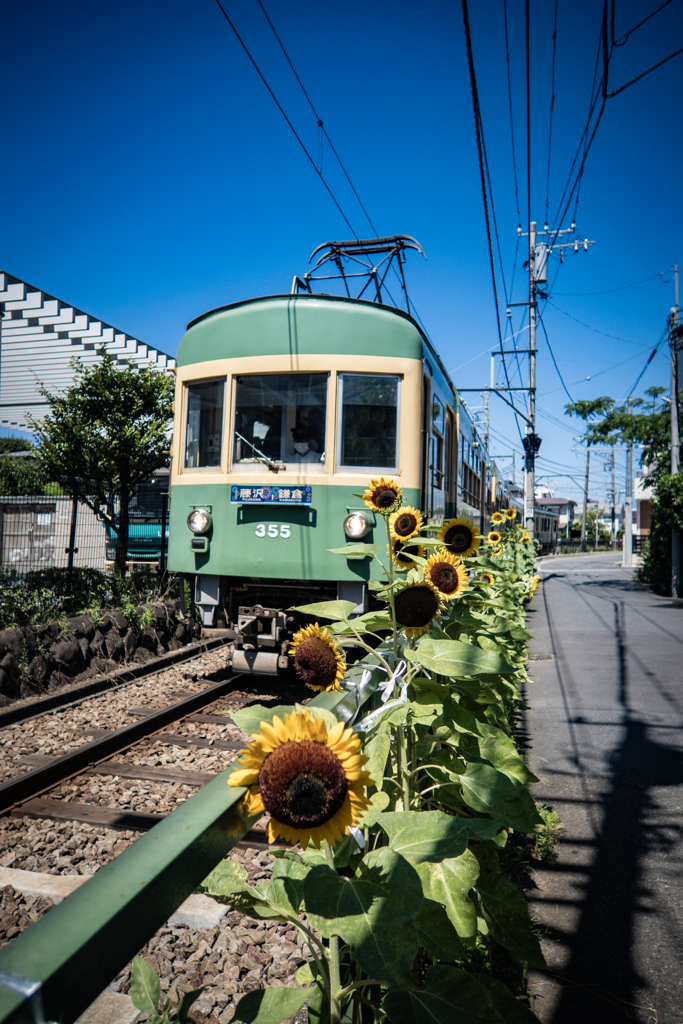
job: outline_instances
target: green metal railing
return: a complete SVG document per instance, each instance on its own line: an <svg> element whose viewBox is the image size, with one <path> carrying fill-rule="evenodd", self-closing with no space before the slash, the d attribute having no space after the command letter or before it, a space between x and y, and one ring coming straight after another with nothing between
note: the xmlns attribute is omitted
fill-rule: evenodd
<svg viewBox="0 0 683 1024"><path fill-rule="evenodd" d="M33 998L0 984L0 1024L38 1024L44 1020L72 1024L251 827L258 818L244 819L236 809L244 790L226 785L232 765L127 849L42 918L0 950L0 972L10 972L40 984Z"/></svg>

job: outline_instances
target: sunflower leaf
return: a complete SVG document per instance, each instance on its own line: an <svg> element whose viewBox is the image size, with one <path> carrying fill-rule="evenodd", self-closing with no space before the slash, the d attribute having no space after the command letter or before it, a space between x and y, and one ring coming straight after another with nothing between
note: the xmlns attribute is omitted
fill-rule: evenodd
<svg viewBox="0 0 683 1024"><path fill-rule="evenodd" d="M143 957L135 956L133 962L130 995L136 1008L147 1013L157 1013L160 994L160 980L154 968Z"/></svg>
<svg viewBox="0 0 683 1024"><path fill-rule="evenodd" d="M288 610L297 611L308 616L323 618L333 621L346 621L356 606L357 605L350 601L335 600L333 601L321 602L313 603L302 606L296 606Z"/></svg>
<svg viewBox="0 0 683 1024"><path fill-rule="evenodd" d="M421 946L425 948L434 956L441 960L450 961L464 957L465 951L461 941L450 921L442 904L426 898L415 922Z"/></svg>
<svg viewBox="0 0 683 1024"><path fill-rule="evenodd" d="M235 1020L247 1024L277 1024L292 1017L302 1007L312 990L308 987L304 988L277 987L268 989L257 989L248 993L238 1002L235 1013Z"/></svg>
<svg viewBox="0 0 683 1024"><path fill-rule="evenodd" d="M398 811L377 815L376 821L389 837L391 848L414 864L425 862L438 862L446 858L459 857L467 847L470 836L475 836L481 839L492 839L501 828L501 820L493 820L452 816L439 811Z"/></svg>
<svg viewBox="0 0 683 1024"><path fill-rule="evenodd" d="M271 723L275 716L282 718L286 714L295 711L294 706L287 706L267 707L257 704L229 712L230 716L243 732L250 736L260 731L260 723L264 721Z"/></svg>
<svg viewBox="0 0 683 1024"><path fill-rule="evenodd" d="M359 558L370 557L379 553L381 545L360 543L356 543L350 543L341 548L327 549L329 552L346 556L352 558Z"/></svg>
<svg viewBox="0 0 683 1024"><path fill-rule="evenodd" d="M474 762L470 762L465 773L458 776L458 785L461 787L463 798L467 805L478 813L488 813L497 817L500 823L522 832L532 832L535 825L543 823L532 797L521 782L488 764Z"/></svg>
<svg viewBox="0 0 683 1024"><path fill-rule="evenodd" d="M419 947L417 932L412 922L419 912L423 903L422 886L416 871L405 859L387 846L368 853L361 863L356 876L351 879L340 876L324 864L314 868L304 882L306 912L313 927L326 938L338 934L350 947L351 953L367 974L393 987L404 987L411 983L411 968Z"/></svg>
<svg viewBox="0 0 683 1024"><path fill-rule="evenodd" d="M533 931L527 902L516 886L503 875L497 854L494 850L483 848L477 854L481 872L475 886L493 939L504 946L521 966L543 970L547 968L540 946L538 938Z"/></svg>
<svg viewBox="0 0 683 1024"><path fill-rule="evenodd" d="M460 1024L503 1024L504 1018L493 1010L488 992L466 971L447 965L435 965L427 969L424 987L402 992L388 992L383 1001L383 1006L393 1024L449 1024L456 1020Z"/></svg>
<svg viewBox="0 0 683 1024"><path fill-rule="evenodd" d="M408 660L421 664L429 671L448 676L469 676L483 673L492 674L505 674L514 672L515 668L509 665L496 655L460 641L431 639L430 635L422 638L416 649L405 651L405 656Z"/></svg>
<svg viewBox="0 0 683 1024"><path fill-rule="evenodd" d="M425 862L418 864L416 869L421 880L425 897L443 905L450 920L462 941L468 946L473 946L476 938L477 928L477 915L475 906L468 894L478 879L480 870L478 862L471 850L467 849L460 856L443 860L438 863Z"/></svg>

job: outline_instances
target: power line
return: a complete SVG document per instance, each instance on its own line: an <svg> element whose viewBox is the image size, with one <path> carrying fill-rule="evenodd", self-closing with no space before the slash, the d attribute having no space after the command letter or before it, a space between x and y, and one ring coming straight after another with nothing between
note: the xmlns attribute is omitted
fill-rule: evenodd
<svg viewBox="0 0 683 1024"><path fill-rule="evenodd" d="M552 39L553 43L552 54L551 93L549 124L548 158L546 188L546 204L545 202L546 213L545 220L547 225L549 217L549 191L551 160L552 138L553 116L555 100L555 79L556 57L557 24L558 6L558 0L555 0L554 19L554 23Z"/></svg>
<svg viewBox="0 0 683 1024"><path fill-rule="evenodd" d="M683 46L670 55L619 88L606 94L606 98L611 98L618 95L626 89L666 63L674 57L683 53Z"/></svg>
<svg viewBox="0 0 683 1024"><path fill-rule="evenodd" d="M621 337L612 335L598 329L580 320L559 307L548 297L545 301L558 311L580 325L601 335L609 338L613 340L618 340L630 344L637 345L641 347L648 347L642 343Z"/></svg>
<svg viewBox="0 0 683 1024"><path fill-rule="evenodd" d="M496 277L494 256L489 215L482 133L481 113L480 109L473 56L467 1L462 0L462 7L465 30L467 54L471 88L476 137L484 211L494 298L499 345L506 378L509 388L510 384L505 358L500 320L500 313ZM518 417L516 417L517 428L521 435Z"/></svg>
<svg viewBox="0 0 683 1024"><path fill-rule="evenodd" d="M558 366L548 336L540 310L538 313L538 319L542 327L545 338L554 366L563 388L569 399L572 404L574 400L568 390Z"/></svg>
<svg viewBox="0 0 683 1024"><path fill-rule="evenodd" d="M668 329L665 328L656 346L653 350L640 373L636 379L629 392L627 397L631 396L652 361L656 355L663 342L668 336Z"/></svg>
<svg viewBox="0 0 683 1024"><path fill-rule="evenodd" d="M649 277L626 285L611 289L593 292L575 293L563 293L553 292L553 295L567 297L575 297L594 296L613 293L628 289L653 280L658 277L663 277L666 272L660 272Z"/></svg>
<svg viewBox="0 0 683 1024"><path fill-rule="evenodd" d="M619 46L624 45L627 41L630 35L636 31L649 20L672 2L672 0L665 0L665 2L658 8L650 14L645 17L644 19L631 29L622 37L617 40L613 38L613 46Z"/></svg>
<svg viewBox="0 0 683 1024"><path fill-rule="evenodd" d="M518 220L521 227L521 214L519 206L519 193L516 160L514 133L513 111L511 82L510 71L510 59L507 14L507 0L504 0L504 20L506 51L506 61L508 93L512 153L513 172L515 187L515 196ZM514 271L513 273L513 282L514 280Z"/></svg>
<svg viewBox="0 0 683 1024"><path fill-rule="evenodd" d="M317 111L294 65L261 0L258 0L259 5L300 87L313 112L318 124L329 144L364 214L376 236L380 233L373 223L343 163L326 130L322 120Z"/></svg>
<svg viewBox="0 0 683 1024"><path fill-rule="evenodd" d="M317 166L306 146L297 132L252 55L223 6L220 0L215 1L258 74L307 157L354 237L358 240L359 237L328 184L323 176L321 169Z"/></svg>

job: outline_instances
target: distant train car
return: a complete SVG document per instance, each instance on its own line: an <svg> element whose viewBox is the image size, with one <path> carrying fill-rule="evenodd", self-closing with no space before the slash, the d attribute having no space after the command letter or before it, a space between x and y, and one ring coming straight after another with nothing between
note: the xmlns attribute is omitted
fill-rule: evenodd
<svg viewBox="0 0 683 1024"><path fill-rule="evenodd" d="M337 598L353 601L359 611L368 608L368 580L380 578L379 566L372 558L346 558L328 551L359 540L386 546L385 522L364 505L361 496L371 477L391 476L402 487L404 503L426 510L432 523L467 512L484 525L492 509L507 504L472 425L431 343L410 314L378 302L321 294L291 294L252 299L216 309L191 322L178 350L170 511L169 568L194 579L196 603L205 626L227 622L236 633L235 668L274 673L288 666L287 650L294 621L284 610L310 601Z"/></svg>

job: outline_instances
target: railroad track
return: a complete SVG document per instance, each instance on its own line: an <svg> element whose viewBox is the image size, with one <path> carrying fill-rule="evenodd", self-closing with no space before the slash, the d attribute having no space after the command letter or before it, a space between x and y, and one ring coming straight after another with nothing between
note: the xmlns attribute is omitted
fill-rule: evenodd
<svg viewBox="0 0 683 1024"><path fill-rule="evenodd" d="M133 720L114 730L87 724L75 737L84 741L56 758L37 750L16 754L14 764L27 770L0 785L0 816L80 823L101 828L137 833L146 831L164 818L166 814L77 799L92 779L112 779L124 796L126 783L147 783L181 792L181 798L209 782L217 772L188 769L179 766L181 753L222 755L220 771L224 769L244 746L245 739L225 710L264 700L275 703L306 699L306 693L301 684L279 679L230 674L230 669L220 667L211 673L210 685L191 693L172 689L173 702L164 706L134 704L138 688L132 686L125 717ZM141 746L163 748L172 754L161 764L136 763L135 752ZM242 845L264 847L265 830L256 827L244 839ZM60 712L52 711L53 716L78 707L81 720L91 694L65 704ZM160 671L169 677L167 664L146 675L148 681ZM202 650L188 664L205 656ZM186 671L181 675L187 679L191 674ZM99 703L108 698L99 694ZM226 739L226 726L232 727Z"/></svg>

